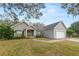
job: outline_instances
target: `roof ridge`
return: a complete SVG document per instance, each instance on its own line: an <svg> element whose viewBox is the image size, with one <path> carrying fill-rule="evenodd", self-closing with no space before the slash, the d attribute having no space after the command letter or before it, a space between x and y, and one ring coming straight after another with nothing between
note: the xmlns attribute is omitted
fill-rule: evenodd
<svg viewBox="0 0 79 59"><path fill-rule="evenodd" d="M62 22L63 21L60 21L53 23L46 26L45 25L45 29L51 29L55 27L58 23Z"/></svg>
<svg viewBox="0 0 79 59"><path fill-rule="evenodd" d="M57 23L61 22L63 21L57 21L59 22L55 22L48 25L45 26L47 26Z"/></svg>

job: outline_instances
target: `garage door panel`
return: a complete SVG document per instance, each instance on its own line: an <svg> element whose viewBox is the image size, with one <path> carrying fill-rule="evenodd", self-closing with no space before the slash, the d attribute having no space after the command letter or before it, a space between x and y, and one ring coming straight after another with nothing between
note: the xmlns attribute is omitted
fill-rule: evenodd
<svg viewBox="0 0 79 59"><path fill-rule="evenodd" d="M57 31L56 34L56 38L65 38L65 32L61 31Z"/></svg>

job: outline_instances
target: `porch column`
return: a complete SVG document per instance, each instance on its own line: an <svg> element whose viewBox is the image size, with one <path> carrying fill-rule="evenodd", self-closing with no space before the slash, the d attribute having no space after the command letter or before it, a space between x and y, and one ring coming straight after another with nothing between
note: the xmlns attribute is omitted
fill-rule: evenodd
<svg viewBox="0 0 79 59"><path fill-rule="evenodd" d="M27 37L27 28L25 32L25 37Z"/></svg>
<svg viewBox="0 0 79 59"><path fill-rule="evenodd" d="M36 30L34 30L34 38L36 35Z"/></svg>

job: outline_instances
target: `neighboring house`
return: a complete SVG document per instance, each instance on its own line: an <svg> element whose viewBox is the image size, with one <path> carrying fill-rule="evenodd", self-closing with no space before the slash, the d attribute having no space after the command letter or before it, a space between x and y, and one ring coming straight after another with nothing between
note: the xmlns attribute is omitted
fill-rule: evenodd
<svg viewBox="0 0 79 59"><path fill-rule="evenodd" d="M66 27L62 21L61 21L54 23L46 26L44 30L44 36L48 38L53 38L57 39L62 38L66 38Z"/></svg>
<svg viewBox="0 0 79 59"><path fill-rule="evenodd" d="M30 36L35 37L36 35L36 31L34 27L30 25L29 25L25 22L19 22L15 24L12 26L12 30L13 28L15 32L14 35L16 37L26 37Z"/></svg>
<svg viewBox="0 0 79 59"><path fill-rule="evenodd" d="M66 38L66 27L62 21L60 21L46 26L44 27L43 32L42 34L46 37L49 38L53 38L57 39L62 38ZM20 36L25 37L26 37L30 36L35 37L39 32L36 27L26 23L27 22L18 22L18 23L12 26L12 27L14 30L15 31L14 36L17 37L22 37ZM41 32L41 31L40 30L40 32Z"/></svg>

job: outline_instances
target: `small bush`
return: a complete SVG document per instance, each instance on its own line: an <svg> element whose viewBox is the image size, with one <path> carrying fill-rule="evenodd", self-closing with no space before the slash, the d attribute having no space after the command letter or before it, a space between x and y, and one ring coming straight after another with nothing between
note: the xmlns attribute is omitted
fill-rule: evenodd
<svg viewBox="0 0 79 59"><path fill-rule="evenodd" d="M32 39L34 37L28 36L27 35L26 39Z"/></svg>
<svg viewBox="0 0 79 59"><path fill-rule="evenodd" d="M75 33L71 36L74 37L79 37L79 35Z"/></svg>
<svg viewBox="0 0 79 59"><path fill-rule="evenodd" d="M40 38L44 37L43 34L38 34L37 33L36 38Z"/></svg>
<svg viewBox="0 0 79 59"><path fill-rule="evenodd" d="M25 37L14 37L14 39L25 39Z"/></svg>

